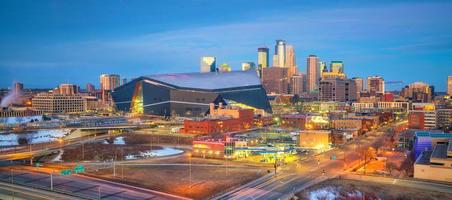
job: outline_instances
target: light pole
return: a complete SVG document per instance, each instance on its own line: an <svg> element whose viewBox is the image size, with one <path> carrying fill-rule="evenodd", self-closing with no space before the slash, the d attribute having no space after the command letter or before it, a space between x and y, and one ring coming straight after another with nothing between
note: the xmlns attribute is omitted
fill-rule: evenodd
<svg viewBox="0 0 452 200"><path fill-rule="evenodd" d="M50 189L53 190L53 169L52 172L50 174Z"/></svg>

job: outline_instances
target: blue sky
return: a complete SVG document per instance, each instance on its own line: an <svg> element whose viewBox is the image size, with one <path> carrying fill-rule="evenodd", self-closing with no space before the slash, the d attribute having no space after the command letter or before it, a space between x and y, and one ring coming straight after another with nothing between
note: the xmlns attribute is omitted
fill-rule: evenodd
<svg viewBox="0 0 452 200"><path fill-rule="evenodd" d="M376 75L381 75L388 81L403 80L403 85L388 85L388 89L399 89L404 85L416 81L422 81L434 85L437 91L445 91L447 75L452 75L452 1L351 1L343 2L286 0L272 1L261 0L225 1L196 0L134 1L121 0L77 1L40 1L6 0L0 2L0 87L9 87L13 81L23 82L26 87L54 87L63 82L74 83L83 86L89 82L98 86L100 73L116 73L128 79L142 75L160 73L199 72L199 60L202 55L215 55L218 63L228 63L237 71L243 61L257 61L257 47L268 46L273 51L275 39L284 39L295 46L297 63L300 71L306 71L306 56L314 54L324 61L343 60L348 77Z"/></svg>

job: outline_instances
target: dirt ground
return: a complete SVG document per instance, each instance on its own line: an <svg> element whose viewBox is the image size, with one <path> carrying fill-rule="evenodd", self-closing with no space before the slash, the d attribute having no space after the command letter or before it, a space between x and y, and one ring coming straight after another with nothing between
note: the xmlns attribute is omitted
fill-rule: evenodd
<svg viewBox="0 0 452 200"><path fill-rule="evenodd" d="M421 190L413 188L404 187L392 185L388 185L376 183L351 180L338 179L334 179L313 186L297 194L298 199L306 200L331 199L328 197L334 197L333 199L341 200L356 199L375 200L379 199L388 200L441 200L452 199L451 194L427 190Z"/></svg>
<svg viewBox="0 0 452 200"><path fill-rule="evenodd" d="M266 174L268 169L261 167L236 163L229 161L195 158L191 158L192 165L184 165L189 163L189 159L187 155L183 155L178 157L165 159L152 159L149 161L139 161L127 162L129 165L118 165L116 169L117 176L113 177L113 169L110 168L97 171L90 171L88 175L122 182L159 191L197 199L207 199L221 192L223 192L233 187L241 185L256 179ZM160 165L156 166L150 164L164 164L171 163L168 165ZM140 163L140 165L130 165L134 163ZM145 165L146 163L151 165Z"/></svg>

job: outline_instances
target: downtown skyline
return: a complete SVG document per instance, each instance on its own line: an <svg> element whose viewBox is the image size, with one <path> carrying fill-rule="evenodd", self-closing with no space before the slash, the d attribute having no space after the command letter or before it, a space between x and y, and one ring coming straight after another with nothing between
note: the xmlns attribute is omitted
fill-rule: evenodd
<svg viewBox="0 0 452 200"><path fill-rule="evenodd" d="M6 28L0 32L0 88L11 87L13 81L23 82L27 88L52 88L64 82L77 84L83 86L87 83L93 83L97 86L99 75L103 73L113 73L129 79L149 74L188 72L199 72L199 58L207 54L217 57L217 65L227 63L235 70L240 70L240 63L248 61L257 62L257 48L267 45L273 53L274 40L283 39L294 45L299 72L306 72L306 59L309 54L314 54L327 63L334 60L343 60L348 77L363 77L379 75L389 81L404 81L401 85L388 86L389 90L400 90L403 86L416 81L422 81L435 86L435 91L445 91L447 76L451 73L452 59L452 28L446 25L452 14L448 12L452 7L450 2L436 1L427 3L411 2L361 3L357 6L353 3L330 3L328 7L319 7L316 3L289 1L283 3L250 1L239 7L218 3L206 4L206 1L196 1L172 7L175 3L127 3L118 1L108 5L97 2L87 8L77 9L83 3L47 2L22 6L12 1L2 3L0 25ZM171 10L174 15L166 14L162 9ZM403 71L404 77L399 75Z"/></svg>

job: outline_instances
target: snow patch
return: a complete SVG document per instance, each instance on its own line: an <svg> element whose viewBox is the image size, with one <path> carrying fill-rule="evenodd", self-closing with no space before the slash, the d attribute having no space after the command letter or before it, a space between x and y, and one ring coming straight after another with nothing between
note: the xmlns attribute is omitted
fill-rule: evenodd
<svg viewBox="0 0 452 200"><path fill-rule="evenodd" d="M126 161L127 160L131 160L141 158L142 158L161 157L175 155L183 153L185 151L181 150L167 147L162 148L164 149L154 150L150 150L142 152L139 152L138 155L136 155L130 154L125 156Z"/></svg>

